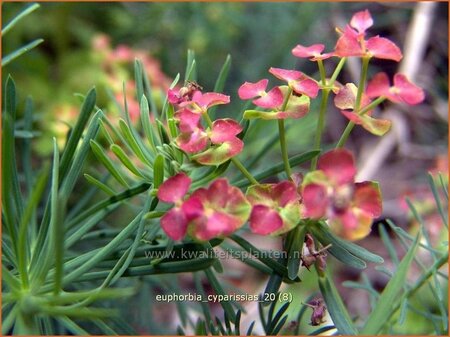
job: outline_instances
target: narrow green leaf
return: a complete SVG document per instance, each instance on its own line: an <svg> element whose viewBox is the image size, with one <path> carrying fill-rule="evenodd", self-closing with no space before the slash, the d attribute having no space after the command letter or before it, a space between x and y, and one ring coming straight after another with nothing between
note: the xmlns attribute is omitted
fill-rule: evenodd
<svg viewBox="0 0 450 337"><path fill-rule="evenodd" d="M2 312L2 321L1 332L2 336L5 336L9 334L12 328L16 321L17 314L19 310L19 306L15 305L5 316Z"/></svg>
<svg viewBox="0 0 450 337"><path fill-rule="evenodd" d="M53 139L54 147L54 154L52 174L51 195L51 215L50 222L52 247L48 250L53 254L55 259L54 294L58 294L61 289L62 276L63 272L62 268L63 264L64 245L64 234L62 218L62 212L66 202L61 200L58 189L59 183L59 153L57 145L56 138ZM63 195L62 199L66 199L67 195ZM48 259L51 256L47 255Z"/></svg>
<svg viewBox="0 0 450 337"><path fill-rule="evenodd" d="M203 297L201 298L206 298L206 294L202 285L201 280L199 273L195 273L193 274L194 278L194 284L195 282L196 291ZM202 301L200 304L206 321L210 322L212 319L208 303Z"/></svg>
<svg viewBox="0 0 450 337"><path fill-rule="evenodd" d="M327 270L326 276L318 278L320 290L326 303L327 309L334 323L340 334L347 335L356 335L357 331L353 324L348 312L337 289L331 276Z"/></svg>
<svg viewBox="0 0 450 337"><path fill-rule="evenodd" d="M292 281L297 277L300 265L301 259L301 255L303 247L306 230L306 226L299 225L293 230L288 233L287 238L286 250L288 253L287 270L288 268L288 276Z"/></svg>
<svg viewBox="0 0 450 337"><path fill-rule="evenodd" d="M17 277L13 275L11 271L8 270L4 264L2 264L2 279L9 288L11 292L20 293L21 288L21 284Z"/></svg>
<svg viewBox="0 0 450 337"><path fill-rule="evenodd" d="M102 134L110 145L114 143L114 141L112 137L108 131L102 118L101 120L100 118L99 123L100 129Z"/></svg>
<svg viewBox="0 0 450 337"><path fill-rule="evenodd" d="M154 166L153 164L154 169L153 171L154 175L153 180L154 188L157 189L161 185L164 180L164 157L160 154L159 154L155 157Z"/></svg>
<svg viewBox="0 0 450 337"><path fill-rule="evenodd" d="M214 291L217 295L225 295L225 293L222 287L212 271L209 269L205 269L204 271L209 282ZM220 303L226 314L233 322L236 318L236 315L232 306L229 301L221 301Z"/></svg>
<svg viewBox="0 0 450 337"><path fill-rule="evenodd" d="M140 171L133 163L131 160L123 150L121 147L115 144L110 145L110 149L116 156L121 162L124 166L128 168L128 170L137 176L144 179L145 178L143 174Z"/></svg>
<svg viewBox="0 0 450 337"><path fill-rule="evenodd" d="M150 120L150 115L148 103L147 99L144 94L140 102L140 118L144 133L154 153L156 153L157 152L155 144L154 133L154 131L151 125Z"/></svg>
<svg viewBox="0 0 450 337"><path fill-rule="evenodd" d="M369 315L364 326L360 332L363 335L374 335L380 332L383 326L387 323L394 312L394 305L400 298L399 294L403 288L409 268L414 258L420 239L421 234L419 233L409 250L402 260L397 269L396 272L383 291L375 308Z"/></svg>
<svg viewBox="0 0 450 337"><path fill-rule="evenodd" d="M185 75L184 80L185 78L185 83L188 81L196 81L197 79L197 71L196 67L195 54L193 50L189 49L188 48L187 55L187 62Z"/></svg>
<svg viewBox="0 0 450 337"><path fill-rule="evenodd" d="M37 39L31 42L30 42L11 53L7 55L2 58L1 63L2 67L6 66L8 64L25 53L36 47L44 41L43 39Z"/></svg>
<svg viewBox="0 0 450 337"><path fill-rule="evenodd" d="M4 37L18 22L19 22L24 18L40 7L40 5L36 3L32 3L28 5L21 11L21 12L14 16L15 17L3 27L1 32Z"/></svg>
<svg viewBox="0 0 450 337"><path fill-rule="evenodd" d="M19 243L18 241L19 254L18 259L19 271L22 281L23 287L28 289L28 269L27 271L28 257L29 259L28 252L31 250L29 246L28 237L28 232L30 221L41 199L45 189L48 177L48 167L44 167L44 168L38 177L31 194L29 197L19 228Z"/></svg>
<svg viewBox="0 0 450 337"><path fill-rule="evenodd" d="M317 239L325 246L331 244L331 246L326 250L337 259L343 263L349 266L360 269L366 269L366 264L364 261L350 253L339 241L335 239L333 235L326 229L321 228L317 226L311 226L310 230Z"/></svg>
<svg viewBox="0 0 450 337"><path fill-rule="evenodd" d="M103 209L108 207L109 205L113 205L122 201L128 199L145 191L148 190L151 185L147 183L143 183L141 184L114 195L97 203L76 217L70 220L67 224L67 228L71 228L85 220L99 211Z"/></svg>
<svg viewBox="0 0 450 337"><path fill-rule="evenodd" d="M124 120L120 119L119 122L119 126L121 130L123 136L128 144L139 159L143 162L150 166L151 166L151 162L150 162L149 158L146 157L143 150L133 134L133 133L130 128Z"/></svg>
<svg viewBox="0 0 450 337"><path fill-rule="evenodd" d="M94 115L90 122L85 135L83 138L81 145L77 151L75 152L67 174L61 184L61 189L60 194L66 198L71 194L75 186L79 176L82 170L90 148L90 141L96 138L99 130L99 121L103 114L101 110L98 110Z"/></svg>
<svg viewBox="0 0 450 337"><path fill-rule="evenodd" d="M368 262L378 263L379 264L384 262L383 258L375 254L360 246L348 241L342 239L330 233L327 226L322 223L319 223L320 230L326 241L330 243L334 246L338 246L346 250L351 254L360 259L364 260Z"/></svg>
<svg viewBox="0 0 450 337"><path fill-rule="evenodd" d="M91 147L91 148L93 152L97 158L120 184L128 188L129 188L129 186L122 174L120 172L110 158L106 155L104 151L101 147L96 141L92 140L90 141Z"/></svg>
<svg viewBox="0 0 450 337"><path fill-rule="evenodd" d="M380 232L380 237L383 243L386 248L392 262L397 266L400 262L398 257L397 252L392 242L386 229L383 224L379 224L378 226L379 234Z"/></svg>
<svg viewBox="0 0 450 337"><path fill-rule="evenodd" d="M116 193L113 189L108 186L95 178L92 176L88 174L84 174L84 176L88 182L102 190L109 195L115 195Z"/></svg>
<svg viewBox="0 0 450 337"><path fill-rule="evenodd" d="M150 104L150 108L153 114L156 115L158 114L157 107L156 103L154 99L154 95L152 93L152 89L150 80L144 70L143 73L143 79L144 95L147 99ZM139 63L141 63L141 69L145 69L144 68L141 61L139 59ZM140 102L139 98L137 101Z"/></svg>
<svg viewBox="0 0 450 337"><path fill-rule="evenodd" d="M433 177L430 173L428 176L429 182L438 210L438 211L445 226L448 228L448 219L447 212L444 212L444 210L438 190L435 182Z"/></svg>
<svg viewBox="0 0 450 337"><path fill-rule="evenodd" d="M231 65L231 56L232 55L228 54L220 71L217 79L216 80L214 87L214 92L218 92L219 93L223 92L225 85L227 79L230 71ZM208 110L209 117L214 120L214 115L216 108L217 107L213 107Z"/></svg>
<svg viewBox="0 0 450 337"><path fill-rule="evenodd" d="M162 144L170 144L170 139L167 133L166 129L164 125L160 120L156 120L156 124L159 136L161 140Z"/></svg>
<svg viewBox="0 0 450 337"><path fill-rule="evenodd" d="M144 96L143 77L143 73L142 64L138 61L140 60L135 59L134 66L134 75L136 87L136 96L137 102L141 102L142 97Z"/></svg>
<svg viewBox="0 0 450 337"><path fill-rule="evenodd" d="M314 150L302 154L296 155L290 158L289 161L291 167L299 165L308 161L317 156L321 151ZM264 179L275 175L283 171L284 171L284 163L280 163L273 166L261 172L254 175L255 179L259 181ZM251 183L246 179L244 179L233 183L233 185L242 188L248 187Z"/></svg>

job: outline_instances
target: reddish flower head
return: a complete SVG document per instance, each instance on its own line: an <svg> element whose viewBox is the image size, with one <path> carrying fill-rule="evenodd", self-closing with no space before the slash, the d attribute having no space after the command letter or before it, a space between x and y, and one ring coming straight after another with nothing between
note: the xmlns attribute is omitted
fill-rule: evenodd
<svg viewBox="0 0 450 337"><path fill-rule="evenodd" d="M315 44L308 47L298 44L294 49L293 47L292 54L295 56L299 58L308 58L312 61L322 60L327 59L335 55L333 54L335 53L326 53L322 54L323 51L325 47L323 44Z"/></svg>
<svg viewBox="0 0 450 337"><path fill-rule="evenodd" d="M309 97L314 98L317 96L319 89L318 83L301 72L293 70L287 70L279 68L270 67L269 72L279 79L287 82L294 92L300 95L305 95Z"/></svg>
<svg viewBox="0 0 450 337"><path fill-rule="evenodd" d="M410 82L405 75L399 74L394 75L394 86L390 86L389 79L385 73L377 73L368 84L366 92L368 96L372 98L376 97L383 96L393 102L397 103L402 102L411 105L415 105L421 103L425 97L424 91L419 87Z"/></svg>
<svg viewBox="0 0 450 337"><path fill-rule="evenodd" d="M182 206L183 211L189 223L188 228L188 233L194 238L201 241L209 240L215 237L220 237L229 235L244 225L250 215L251 207L249 203L241 191L237 188L230 185L226 179L217 179L207 188L201 188L195 191L186 202Z"/></svg>
<svg viewBox="0 0 450 337"><path fill-rule="evenodd" d="M372 134L381 136L388 132L391 126L391 122L389 120L372 118L372 111L369 111L362 115L358 113L358 111L354 111L357 91L357 87L352 83L348 83L339 90L334 100L335 106L341 109L341 113L354 123L363 127ZM371 102L368 96L363 93L359 111L366 106Z"/></svg>
<svg viewBox="0 0 450 337"><path fill-rule="evenodd" d="M168 179L159 187L157 195L159 200L168 203L173 203L176 205L164 215L160 220L162 229L172 240L179 240L184 237L187 229L188 221L182 209L183 199L188 191L191 184L191 180L185 173L180 173Z"/></svg>
<svg viewBox="0 0 450 337"><path fill-rule="evenodd" d="M255 233L263 235L276 235L284 233L290 230L296 226L300 219L300 208L299 197L296 186L293 182L287 181L283 181L277 184L262 184L249 187L246 194L247 198L253 206L250 218L250 228Z"/></svg>
<svg viewBox="0 0 450 337"><path fill-rule="evenodd" d="M367 236L370 232L373 219L381 215L382 207L381 194L378 185L374 182L354 183L356 171L352 154L344 149L329 151L318 160L318 170L308 173L305 177L302 187L302 193L305 217L316 219L327 218L332 231L345 238L352 240L360 239Z"/></svg>
<svg viewBox="0 0 450 337"><path fill-rule="evenodd" d="M173 240L180 240L184 238L187 232L195 239L202 241L210 240L215 237L219 237L229 235L242 226L247 220L250 214L251 206L241 191L237 188L230 185L226 179L218 179L211 184L209 188L201 188L193 192L189 198L185 200L185 196L189 189L192 180L184 173L180 173L166 180L160 187L157 195L160 200L167 203L173 203L176 205L166 213L161 219L161 226L165 233Z"/></svg>
<svg viewBox="0 0 450 337"><path fill-rule="evenodd" d="M341 36L338 40L335 47L335 55L340 57L357 56L364 56L393 60L398 62L402 59L402 54L400 50L393 42L388 39L377 36L365 40L366 30L373 25L373 21L369 11L366 10L355 14L352 18L349 25L347 25Z"/></svg>
<svg viewBox="0 0 450 337"><path fill-rule="evenodd" d="M251 99L258 97L252 101L255 105L267 109L272 109L282 104L283 100L283 96L282 93L278 87L273 87L268 93L266 90L268 83L268 79L263 79L255 83L245 82L238 90L238 94L240 98L244 100Z"/></svg>

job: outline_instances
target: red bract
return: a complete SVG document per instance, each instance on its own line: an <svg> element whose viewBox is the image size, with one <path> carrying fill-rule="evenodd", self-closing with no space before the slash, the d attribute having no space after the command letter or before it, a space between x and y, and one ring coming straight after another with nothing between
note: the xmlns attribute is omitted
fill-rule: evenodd
<svg viewBox="0 0 450 337"><path fill-rule="evenodd" d="M191 110L185 108L176 112L175 117L179 122L180 133L175 140L176 144L184 151L188 153L195 153L199 152L203 150L207 147L208 141L208 136L204 129L200 123L201 116L198 114L192 112Z"/></svg>
<svg viewBox="0 0 450 337"><path fill-rule="evenodd" d="M302 185L302 193L304 209L304 216L313 219L327 219L332 231L345 238L352 240L361 239L369 234L373 219L381 215L382 207L381 194L377 183L368 181L360 183L354 183L356 171L352 154L346 149L337 149L324 154L318 161L318 170L310 172L306 175Z"/></svg>
<svg viewBox="0 0 450 337"><path fill-rule="evenodd" d="M164 231L172 240L181 240L185 235L188 223L187 219L182 209L183 199L188 191L191 184L191 180L185 173L180 173L168 179L159 187L157 195L160 200L167 203L173 203L176 205L163 216L160 221L161 222L161 226Z"/></svg>
<svg viewBox="0 0 450 337"><path fill-rule="evenodd" d="M201 164L206 165L218 165L226 161L240 153L243 149L244 143L236 136L243 130L239 123L231 119L220 119L213 122L211 130L209 132L209 139L213 145L207 150L192 157L195 160Z"/></svg>
<svg viewBox="0 0 450 337"><path fill-rule="evenodd" d="M366 10L355 14L352 18L349 25L347 25L344 31L340 31L342 35L338 40L335 47L335 54L340 57L357 56L373 57L381 59L387 59L397 61L397 62L401 60L402 54L400 50L393 42L388 39L377 36L370 38L366 41L365 37L366 31L373 23L370 13Z"/></svg>
<svg viewBox="0 0 450 337"><path fill-rule="evenodd" d="M327 59L335 55L333 54L335 53L326 53L322 54L323 51L325 47L323 44L315 44L307 47L299 44L294 48L292 50L292 54L297 57L300 58L308 58L312 61L322 60Z"/></svg>
<svg viewBox="0 0 450 337"><path fill-rule="evenodd" d="M287 181L283 181L277 184L262 184L249 187L246 194L247 198L253 206L249 221L251 230L255 233L263 235L276 235L284 233L290 230L296 226L300 219L300 208L299 197L296 186L293 182Z"/></svg>
<svg viewBox="0 0 450 337"><path fill-rule="evenodd" d="M217 105L226 104L230 103L230 96L225 95L220 93L209 92L204 94L200 91L195 91L192 97L191 101L181 103L181 106L189 106L193 112L200 113L206 113L209 108Z"/></svg>
<svg viewBox="0 0 450 337"><path fill-rule="evenodd" d="M402 102L411 105L415 105L421 103L425 97L424 91L419 87L410 82L405 75L399 74L394 75L394 86L390 86L389 78L386 73L377 73L368 84L366 92L369 97L377 97L381 96L385 97L391 101L397 103Z"/></svg>
<svg viewBox="0 0 450 337"><path fill-rule="evenodd" d="M305 95L309 97L314 98L317 96L319 89L318 83L301 72L294 70L289 70L278 68L270 67L269 72L279 79L287 82L289 87L296 93L300 95Z"/></svg>
<svg viewBox="0 0 450 337"><path fill-rule="evenodd" d="M388 132L391 126L391 122L388 120L380 119L376 119L371 116L372 111L368 111L362 115L355 111L354 110L356 100L357 88L353 83L349 83L342 87L335 97L334 102L337 108L346 110L341 110L341 113L354 123L360 125L373 134L380 136ZM370 102L369 96L363 93L361 100L361 104L360 110L369 104Z"/></svg>
<svg viewBox="0 0 450 337"><path fill-rule="evenodd" d="M218 179L211 184L209 188L200 188L193 193L188 200L184 202L182 209L188 222L188 233L194 238L201 241L209 240L215 237L220 237L229 235L244 225L250 215L251 207L249 203L241 191L237 188L230 185L226 179Z"/></svg>
<svg viewBox="0 0 450 337"><path fill-rule="evenodd" d="M226 179L218 179L211 184L209 188L201 188L193 192L191 196L185 201L184 198L189 189L192 180L184 173L180 173L166 180L160 187L157 194L159 199L164 202L176 204L176 205L161 218L161 226L165 233L173 240L181 240L188 233L195 239L202 241L210 240L215 237L219 237L229 235L242 226L247 220L250 214L251 206L241 191L237 188L230 185Z"/></svg>
<svg viewBox="0 0 450 337"><path fill-rule="evenodd" d="M257 106L268 109L272 109L282 104L283 100L283 96L279 88L277 87L272 88L269 92L265 92L268 84L268 79L263 79L255 83L246 82L240 86L238 90L238 94L240 98L244 100L251 99L258 97L251 102Z"/></svg>

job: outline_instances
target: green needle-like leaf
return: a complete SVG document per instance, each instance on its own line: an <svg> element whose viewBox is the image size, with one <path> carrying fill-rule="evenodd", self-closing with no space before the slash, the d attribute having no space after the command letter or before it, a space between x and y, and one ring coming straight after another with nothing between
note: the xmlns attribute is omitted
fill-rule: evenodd
<svg viewBox="0 0 450 337"><path fill-rule="evenodd" d="M164 157L160 154L158 154L155 158L154 165L154 169L153 171L154 175L153 179L154 187L156 190L161 185L164 180Z"/></svg>
<svg viewBox="0 0 450 337"><path fill-rule="evenodd" d="M136 138L130 128L124 120L120 119L119 122L119 126L121 131L124 138L135 154L140 160L150 166L151 166L151 163L144 153L144 152Z"/></svg>
<svg viewBox="0 0 450 337"><path fill-rule="evenodd" d="M95 178L88 174L84 174L84 176L88 182L102 190L109 195L115 195L116 193L113 189L108 186Z"/></svg>
<svg viewBox="0 0 450 337"><path fill-rule="evenodd" d="M34 48L40 44L45 40L42 39L37 39L23 46L11 53L3 57L1 61L2 67L6 66L8 64L15 59Z"/></svg>
<svg viewBox="0 0 450 337"><path fill-rule="evenodd" d="M3 37L4 36L19 22L24 18L40 7L40 5L36 3L32 3L28 5L21 11L21 12L14 16L14 18L3 27L1 32Z"/></svg>
<svg viewBox="0 0 450 337"><path fill-rule="evenodd" d="M319 286L324 299L326 303L327 308L334 323L340 334L347 335L353 335L358 334L354 326L347 310L329 272L327 272L325 276L321 277L319 275Z"/></svg>
<svg viewBox="0 0 450 337"><path fill-rule="evenodd" d="M209 282L214 291L217 295L225 295L225 293L222 287L214 274L210 269L207 269L204 271ZM236 317L236 315L232 306L229 301L221 301L220 303L224 310L227 316L227 317L233 321L235 321Z"/></svg>
<svg viewBox="0 0 450 337"><path fill-rule="evenodd" d="M112 161L105 153L101 146L96 142L96 141L92 140L90 141L91 147L91 148L93 152L97 158L120 184L128 188L130 187L120 171L116 168L116 166Z"/></svg>
<svg viewBox="0 0 450 337"><path fill-rule="evenodd" d="M128 168L128 170L137 176L144 179L144 176L140 171L133 163L131 160L123 150L121 147L116 144L112 144L110 147L111 150L121 162L124 166Z"/></svg>
<svg viewBox="0 0 450 337"><path fill-rule="evenodd" d="M360 332L363 335L375 335L379 333L383 327L393 315L394 304L398 302L401 298L399 295L404 286L408 270L414 258L420 239L421 235L420 231L413 244L398 266L397 270L383 291L374 310L369 315L364 326Z"/></svg>

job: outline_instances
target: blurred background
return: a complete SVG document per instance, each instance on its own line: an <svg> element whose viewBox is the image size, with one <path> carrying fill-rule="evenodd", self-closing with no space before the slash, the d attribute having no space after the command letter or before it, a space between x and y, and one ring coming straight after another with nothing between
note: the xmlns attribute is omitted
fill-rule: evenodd
<svg viewBox="0 0 450 337"><path fill-rule="evenodd" d="M415 224L411 220L403 196L408 196L416 203L435 234L435 240L439 240L442 227L427 186L427 171L448 173L448 4L444 2L421 5L417 3L328 3L324 2L280 3L80 3L42 3L40 8L1 40L3 56L34 38L44 38L44 43L2 69L2 82L11 73L18 87L21 110L26 96L31 95L35 101L36 117L35 129L41 133L34 143L37 158L50 157L51 137L57 136L62 146L69 126L74 124L81 101L74 93L84 94L93 86L97 86L99 98L97 104L112 118L119 115L125 92L132 117L137 118L139 111L134 91L133 66L135 57L141 60L153 86L155 99L160 105L168 87L177 74L185 75L187 49L195 51L198 73L197 82L207 91L212 91L222 65L229 53L232 58L231 71L223 93L231 96L231 104L216 111L217 115L240 116L244 103L237 98L237 88L245 81L253 82L267 77L273 85L279 83L267 73L269 67L297 69L317 78L316 63L292 57L291 50L298 43L305 45L324 43L327 51L333 50L337 35L334 27L344 27L356 11L369 8L375 22L368 34L389 37L404 51L404 59L400 64L390 61L372 60L369 74L384 71L392 77L399 69L426 90L426 101L415 107L383 105L377 113L393 121L394 126L389 134L381 139L371 135L361 128L356 127L347 145L357 153L360 180L379 179L384 197L384 216L378 224L389 218L413 233ZM253 161L252 155L272 141L264 158L253 163L252 172L258 172L267 164L281 161L276 138L276 123L258 122L251 127L241 159L245 162ZM292 155L310 150L314 133L318 102L314 102L309 116L301 120L287 121L289 149ZM348 121L330 103L325 138L326 147L337 141ZM151 323L149 311L131 312L133 322L140 332L154 334L163 333L158 324ZM341 83L356 82L359 75L358 60L350 60L339 79ZM259 275L242 277L238 269L235 284L254 293L255 283L263 285ZM23 3L2 3L2 23L6 22L22 8ZM367 308L353 290L346 298L353 313L364 312ZM337 264L337 277L359 279L359 271L340 268ZM363 244L376 252L379 244L375 225L373 233ZM370 269L367 274L383 288L385 279ZM419 334L427 333L426 322L416 321L415 328ZM299 293L307 294L312 289L306 276ZM332 59L325 62L329 75L334 68L336 60ZM142 306L150 297L140 297ZM298 307L305 296L299 294ZM166 311L158 312L163 320ZM305 324L305 334L309 327ZM344 293L350 290L341 288Z"/></svg>

